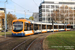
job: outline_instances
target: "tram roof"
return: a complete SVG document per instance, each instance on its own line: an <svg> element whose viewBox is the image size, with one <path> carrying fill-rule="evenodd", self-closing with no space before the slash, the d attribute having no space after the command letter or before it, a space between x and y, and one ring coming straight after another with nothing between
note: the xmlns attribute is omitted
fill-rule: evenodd
<svg viewBox="0 0 75 50"><path fill-rule="evenodd" d="M45 25L43 24L48 25L52 25L52 23L48 23L42 22L30 21L31 23L36 24L42 24ZM55 23L53 24L56 25L67 25L67 24Z"/></svg>
<svg viewBox="0 0 75 50"><path fill-rule="evenodd" d="M42 24L45 25L43 24L48 25L52 25L52 23L51 23L39 22L30 20L22 19L17 19L13 21L26 21L28 23L38 24ZM54 25L67 25L69 24L64 24L58 23L54 23Z"/></svg>

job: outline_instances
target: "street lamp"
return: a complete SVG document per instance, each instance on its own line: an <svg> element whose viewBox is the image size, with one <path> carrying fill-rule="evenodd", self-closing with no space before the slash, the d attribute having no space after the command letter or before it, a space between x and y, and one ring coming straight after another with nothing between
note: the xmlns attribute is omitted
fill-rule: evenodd
<svg viewBox="0 0 75 50"><path fill-rule="evenodd" d="M6 10L6 4L7 0L4 2L5 12L5 39L6 37L6 17L7 19Z"/></svg>

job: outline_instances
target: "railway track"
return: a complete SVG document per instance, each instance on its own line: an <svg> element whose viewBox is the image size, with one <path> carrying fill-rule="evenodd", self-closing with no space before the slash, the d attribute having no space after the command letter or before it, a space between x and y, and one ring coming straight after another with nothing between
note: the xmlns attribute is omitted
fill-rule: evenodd
<svg viewBox="0 0 75 50"><path fill-rule="evenodd" d="M2 42L0 42L0 50L12 50L12 48L23 41L26 40L28 37L14 37L11 39ZM30 37L30 36L29 36Z"/></svg>
<svg viewBox="0 0 75 50"><path fill-rule="evenodd" d="M43 35L35 39L33 42L31 42L31 44L27 48L26 50L43 50L43 47L42 46L43 44L42 45L43 41L46 36L49 35L49 33L45 33L45 34L43 34ZM51 34L51 33L50 34Z"/></svg>
<svg viewBox="0 0 75 50"><path fill-rule="evenodd" d="M27 39L14 47L12 50L26 50L27 48L30 44L32 42L42 34L38 34L36 35L32 35L32 37Z"/></svg>
<svg viewBox="0 0 75 50"><path fill-rule="evenodd" d="M41 50L44 50L42 49L42 42L43 40L47 35L49 35L50 33L42 33L37 35L32 35L32 37L27 39L21 43L15 46L12 50L30 50L30 49L33 49L31 48L32 44L35 44L36 41L38 40L39 42L41 42ZM41 39L40 37L42 37ZM33 36L35 36L33 37ZM40 41L39 40L40 40ZM37 44L38 45L38 44ZM34 47L34 46L33 47ZM40 47L40 46L39 47Z"/></svg>
<svg viewBox="0 0 75 50"><path fill-rule="evenodd" d="M14 37L11 39L1 42L0 43L0 50L30 50L34 47L32 47L33 45L36 49L35 45L32 44L35 44L38 40L38 42L37 46L40 42L43 43L42 42L44 38L45 37L51 33L41 33L39 34L33 35L25 37ZM42 44L41 44L41 48L42 48ZM41 37L42 37L42 38L41 39ZM40 47L40 46L39 45L39 47ZM42 50L43 49L41 49L41 50Z"/></svg>
<svg viewBox="0 0 75 50"><path fill-rule="evenodd" d="M32 41L36 38L38 37L32 37L30 38L29 38L15 46L12 50L22 50L24 48L25 50L30 43Z"/></svg>

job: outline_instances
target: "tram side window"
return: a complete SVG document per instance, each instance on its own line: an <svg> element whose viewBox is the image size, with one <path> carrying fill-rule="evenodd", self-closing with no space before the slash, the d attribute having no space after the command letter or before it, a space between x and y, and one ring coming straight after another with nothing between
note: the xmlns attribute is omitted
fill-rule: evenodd
<svg viewBox="0 0 75 50"><path fill-rule="evenodd" d="M25 23L24 25L24 29L25 31L29 30L33 30L33 24L29 23Z"/></svg>
<svg viewBox="0 0 75 50"><path fill-rule="evenodd" d="M49 25L47 25L47 29L50 29L51 26Z"/></svg>
<svg viewBox="0 0 75 50"><path fill-rule="evenodd" d="M41 30L41 25L39 23L39 30Z"/></svg>
<svg viewBox="0 0 75 50"><path fill-rule="evenodd" d="M52 25L50 25L50 29L52 29Z"/></svg>
<svg viewBox="0 0 75 50"><path fill-rule="evenodd" d="M34 30L38 30L38 25L36 24L34 24Z"/></svg>
<svg viewBox="0 0 75 50"><path fill-rule="evenodd" d="M24 23L24 29L25 31L28 30L28 24L26 23Z"/></svg>
<svg viewBox="0 0 75 50"><path fill-rule="evenodd" d="M30 24L30 30L33 30L33 24Z"/></svg>
<svg viewBox="0 0 75 50"><path fill-rule="evenodd" d="M42 29L46 29L46 25L42 25Z"/></svg>
<svg viewBox="0 0 75 50"><path fill-rule="evenodd" d="M57 29L57 25L54 25L54 29Z"/></svg>

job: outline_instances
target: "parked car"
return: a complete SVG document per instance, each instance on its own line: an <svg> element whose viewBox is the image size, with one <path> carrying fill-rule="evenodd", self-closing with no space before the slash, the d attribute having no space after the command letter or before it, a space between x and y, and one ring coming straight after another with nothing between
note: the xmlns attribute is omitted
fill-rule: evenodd
<svg viewBox="0 0 75 50"><path fill-rule="evenodd" d="M6 31L5 30L0 31L3 32L5 32ZM6 32L9 32L8 31L7 29Z"/></svg>

